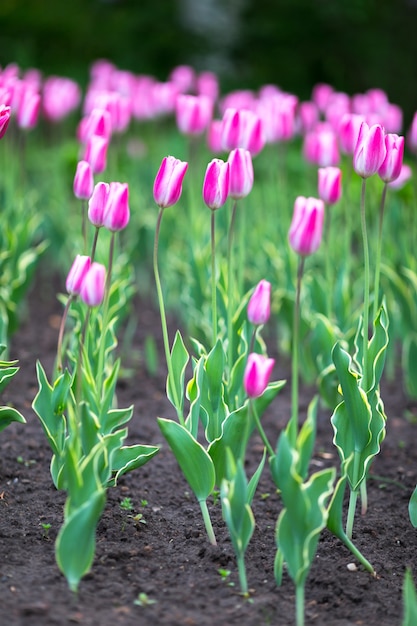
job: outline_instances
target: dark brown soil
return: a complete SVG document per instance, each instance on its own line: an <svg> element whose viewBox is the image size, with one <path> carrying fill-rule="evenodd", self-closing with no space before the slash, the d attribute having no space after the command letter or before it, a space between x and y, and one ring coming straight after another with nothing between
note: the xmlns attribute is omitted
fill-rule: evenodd
<svg viewBox="0 0 417 626"><path fill-rule="evenodd" d="M53 287L45 284L31 293L27 315L12 342L10 357L19 359L21 370L2 396L2 404L11 403L26 415L27 425L13 424L0 434L0 625L5 626L51 626L55 624L109 625L203 626L240 624L245 626L294 625L294 585L285 573L282 588L277 588L272 571L275 553L274 530L281 505L266 467L253 504L257 527L247 552L247 576L252 593L249 601L240 596L234 554L218 503L209 505L219 546L211 547L206 537L199 508L158 428L156 416L173 417L172 408L165 397L165 369L162 357L155 377L147 373L142 356L147 335L160 340L159 316L147 302L135 302L138 324L134 344L126 356L127 364L133 367L133 375L120 382L118 393L120 406L136 405L129 431L131 442L161 445L160 453L144 467L123 477L118 486L108 491L108 502L98 528L96 557L91 572L82 581L76 598L70 591L54 560L54 540L62 522L65 494L54 490L49 472L51 453L31 405L37 390L34 362L39 358L50 374L55 353L60 308ZM416 412L416 406L404 396L399 381L384 384L382 393L388 417L387 437L373 466L369 487L369 511L363 519L358 515L355 524L355 542L378 572L375 579L360 567L354 572L346 567L355 560L340 542L326 531L323 535L306 585L306 624L333 626L359 625L400 626L402 619L402 587L405 568L417 564L416 532L408 520L408 501L417 480L416 427L405 416ZM338 462L327 409L320 409L318 435L312 469ZM275 441L290 412L290 385L280 393L263 420L271 441ZM260 438L253 437L248 457L249 472L259 461L262 449ZM133 514L141 513L146 523L137 523L119 505L126 496L133 500ZM311 399L314 390L301 388L301 414ZM278 359L275 379L288 377L287 363ZM151 601L145 606L134 603L141 592ZM219 568L232 571L225 580L219 573ZM44 531L43 524L50 524L50 531Z"/></svg>

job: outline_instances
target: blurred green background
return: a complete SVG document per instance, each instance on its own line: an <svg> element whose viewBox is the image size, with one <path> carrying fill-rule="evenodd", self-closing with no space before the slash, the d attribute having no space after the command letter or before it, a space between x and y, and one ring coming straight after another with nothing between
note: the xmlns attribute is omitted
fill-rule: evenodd
<svg viewBox="0 0 417 626"><path fill-rule="evenodd" d="M151 74L164 81L175 64L190 63L198 70L211 69L219 75L223 92L236 88L256 88L267 82L307 99L315 82L328 82L336 89L351 94L375 87L385 89L390 100L403 108L407 124L417 108L417 0L0 0L0 66L16 61L22 68L37 67L47 74L55 73L73 77L83 84L87 82L89 64L98 58L106 58L121 68L140 74Z"/></svg>

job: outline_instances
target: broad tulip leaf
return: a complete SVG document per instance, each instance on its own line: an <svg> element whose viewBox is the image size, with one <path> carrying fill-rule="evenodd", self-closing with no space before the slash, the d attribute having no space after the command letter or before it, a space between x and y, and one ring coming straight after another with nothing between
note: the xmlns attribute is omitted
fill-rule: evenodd
<svg viewBox="0 0 417 626"><path fill-rule="evenodd" d="M111 479L110 484L112 486L116 485L119 477L132 470L141 467L157 454L160 448L155 446L136 444L138 445L124 446L115 450L112 461L112 472L115 472L114 478Z"/></svg>
<svg viewBox="0 0 417 626"><path fill-rule="evenodd" d="M403 606L404 606L402 626L414 626L417 622L417 595L410 568L407 568L405 574L404 578L403 591Z"/></svg>
<svg viewBox="0 0 417 626"><path fill-rule="evenodd" d="M16 409L11 407L6 406L2 406L0 409L0 433L4 429L11 423L13 422L26 423L26 421L22 414Z"/></svg>
<svg viewBox="0 0 417 626"><path fill-rule="evenodd" d="M204 501L212 493L215 483L215 471L213 462L209 455L202 445L196 440L186 428L174 421L162 418L158 418L158 423L162 433L169 445L190 487L198 500Z"/></svg>
<svg viewBox="0 0 417 626"><path fill-rule="evenodd" d="M183 413L184 397L184 386L185 370L189 359L189 355L186 349L181 335L179 331L177 331L175 337L171 353L171 357L172 369L174 373L174 379L173 381L168 373L166 388L167 392L167 396L169 400L177 410Z"/></svg>

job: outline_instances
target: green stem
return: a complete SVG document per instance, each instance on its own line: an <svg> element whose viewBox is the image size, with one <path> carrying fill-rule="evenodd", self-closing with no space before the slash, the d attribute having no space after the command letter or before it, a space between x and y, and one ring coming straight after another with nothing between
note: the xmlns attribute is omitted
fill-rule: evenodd
<svg viewBox="0 0 417 626"><path fill-rule="evenodd" d="M269 455L274 458L275 453L269 441L261 424L256 408L254 401L251 399L249 402L249 407L253 417L255 421L256 426L263 442L268 451Z"/></svg>
<svg viewBox="0 0 417 626"><path fill-rule="evenodd" d="M377 243L376 256L375 278L374 287L374 295L373 318L375 320L377 315L379 304L379 290L380 268L381 260L382 242L383 224L385 204L386 197L388 186L385 182L383 189L381 199L379 217L379 222Z"/></svg>
<svg viewBox="0 0 417 626"><path fill-rule="evenodd" d="M233 203L228 235L228 287L227 285L228 293L228 305L227 309L228 317L228 360L229 376L231 371L233 363L233 307L234 303L233 298L233 244L234 230L236 214L237 200L235 199Z"/></svg>
<svg viewBox="0 0 417 626"><path fill-rule="evenodd" d="M305 602L305 587L304 583L300 583L296 585L296 626L304 626Z"/></svg>
<svg viewBox="0 0 417 626"><path fill-rule="evenodd" d="M212 301L212 317L213 347L216 343L217 339L217 300L216 277L216 270L215 247L215 212L213 209L211 212L211 279Z"/></svg>
<svg viewBox="0 0 417 626"><path fill-rule="evenodd" d="M362 387L366 393L368 384L367 378L368 368L368 337L369 315L369 293L370 289L369 250L366 222L365 205L366 178L362 180L361 199L361 226L363 245L364 267L364 299L363 322L363 357L362 372L363 376L362 381Z"/></svg>
<svg viewBox="0 0 417 626"><path fill-rule="evenodd" d="M297 273L296 298L294 309L292 355L291 406L291 418L288 427L289 440L294 447L296 442L298 429L298 404L299 400L298 395L298 371L299 367L298 363L299 351L300 299L301 285L305 262L305 257L300 255Z"/></svg>
<svg viewBox="0 0 417 626"><path fill-rule="evenodd" d="M325 266L326 276L327 290L328 296L326 300L327 308L326 313L329 320L330 318L332 307L332 302L330 294L334 293L333 292L332 267L330 256L330 241L331 219L331 211L327 209L326 213L325 230Z"/></svg>
<svg viewBox="0 0 417 626"><path fill-rule="evenodd" d="M57 350L57 369L59 373L62 372L62 347L64 331L67 317L71 303L73 299L73 294L69 295L69 296L64 309L61 321L59 332Z"/></svg>
<svg viewBox="0 0 417 626"><path fill-rule="evenodd" d="M96 250L100 227L96 227L95 231L94 236L92 247L91 256L91 262L93 262L95 257Z"/></svg>
<svg viewBox="0 0 417 626"><path fill-rule="evenodd" d="M238 571L241 593L246 597L249 595L248 590L245 562L243 553L237 556Z"/></svg>
<svg viewBox="0 0 417 626"><path fill-rule="evenodd" d="M353 532L353 526L356 508L357 499L358 495L358 491L350 490L350 494L348 512L346 524L346 535L351 541Z"/></svg>
<svg viewBox="0 0 417 626"><path fill-rule="evenodd" d="M181 424L184 425L184 420L179 399L174 381L175 380L171 357L169 342L167 323L166 318L164 302L161 284L158 266L158 249L159 237L163 213L163 208L160 208L157 220L155 235L153 257L153 266L160 314L165 355L169 377L171 381L171 389L173 396L178 419Z"/></svg>
<svg viewBox="0 0 417 626"><path fill-rule="evenodd" d="M354 544L344 533L343 536L340 537L344 544L351 552L355 557L364 567L368 571L373 575L375 575L375 571L373 567L370 562L366 559Z"/></svg>
<svg viewBox="0 0 417 626"><path fill-rule="evenodd" d="M83 198L81 201L81 210L82 226L82 230L83 246L84 254L86 254L87 248L87 234L86 213L86 202Z"/></svg>
<svg viewBox="0 0 417 626"><path fill-rule="evenodd" d="M366 478L365 478L361 484L360 486L361 506L361 515L365 515L367 511L368 505L367 487Z"/></svg>
<svg viewBox="0 0 417 626"><path fill-rule="evenodd" d="M199 502L206 530L209 540L212 545L217 545L217 543L212 525L211 520L208 509L206 500L199 500Z"/></svg>
<svg viewBox="0 0 417 626"><path fill-rule="evenodd" d="M115 237L115 232L112 232L110 242L108 267L106 276L105 291L102 318L101 339L99 349L97 376L97 383L98 399L102 398L104 370L105 370L105 350L107 338L107 330L109 321L111 280L113 261Z"/></svg>

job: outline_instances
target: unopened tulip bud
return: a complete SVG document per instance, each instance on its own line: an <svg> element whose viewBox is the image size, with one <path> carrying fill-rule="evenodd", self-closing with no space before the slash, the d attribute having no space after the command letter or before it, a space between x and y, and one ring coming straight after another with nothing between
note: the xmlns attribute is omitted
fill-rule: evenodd
<svg viewBox="0 0 417 626"><path fill-rule="evenodd" d="M242 148L238 148L230 153L228 158L228 162L230 166L229 177L229 195L234 199L240 199L246 197L250 192L252 190L254 178L253 166L251 154L249 151Z"/></svg>
<svg viewBox="0 0 417 626"><path fill-rule="evenodd" d="M293 216L288 236L290 245L294 251L303 256L313 254L319 247L321 242L322 236L324 217L324 204L322 200L311 197L307 198L300 196L295 200Z"/></svg>
<svg viewBox="0 0 417 626"><path fill-rule="evenodd" d="M87 200L91 198L93 192L94 186L94 179L92 170L90 165L87 161L83 161L83 160L78 162L73 184L73 189L75 197L82 200Z"/></svg>
<svg viewBox="0 0 417 626"><path fill-rule="evenodd" d="M249 398L257 398L264 392L268 385L269 381L275 362L275 360L257 353L251 353L248 357L247 363L244 374L244 389Z"/></svg>
<svg viewBox="0 0 417 626"><path fill-rule="evenodd" d="M35 92L30 89L25 89L23 95L18 107L16 119L19 128L28 130L34 128L38 120L41 103L41 95L37 92Z"/></svg>
<svg viewBox="0 0 417 626"><path fill-rule="evenodd" d="M106 277L106 270L103 264L93 262L90 267L83 280L81 286L80 295L82 299L88 306L92 307L99 306L102 302L104 298Z"/></svg>
<svg viewBox="0 0 417 626"><path fill-rule="evenodd" d="M340 200L342 192L341 180L342 178L342 172L340 168L328 166L330 167L318 168L318 194L321 200L323 200L326 204L331 205L336 203Z"/></svg>
<svg viewBox="0 0 417 626"><path fill-rule="evenodd" d="M66 288L67 292L71 295L79 295L83 281L86 275L90 268L91 261L89 256L81 255L77 255L66 278Z"/></svg>
<svg viewBox="0 0 417 626"><path fill-rule="evenodd" d="M197 96L186 94L181 94L177 96L176 107L176 118L178 129L183 133L189 135L201 135L207 128L212 118L213 110L213 101L207 96Z"/></svg>
<svg viewBox="0 0 417 626"><path fill-rule="evenodd" d="M92 169L94 174L101 173L106 169L107 161L107 151L109 142L108 138L96 135L91 135L87 140L87 142L84 154L84 160L90 163Z"/></svg>
<svg viewBox="0 0 417 626"><path fill-rule="evenodd" d="M261 151L265 144L265 138L263 133L262 122L259 116L252 111L244 109L239 109L227 108L224 113L222 123L222 143L223 149L229 151L238 148L243 148L249 150L254 157Z"/></svg>
<svg viewBox="0 0 417 626"><path fill-rule="evenodd" d="M104 224L104 215L107 203L110 187L108 183L102 182L98 182L95 186L88 205L88 218L91 223L98 228L102 227Z"/></svg>
<svg viewBox="0 0 417 626"><path fill-rule="evenodd" d="M180 198L182 191L182 185L184 177L188 167L188 163L180 160L172 156L168 156L163 158L162 162L157 174L154 182L153 193L155 202L159 207L164 208L174 205Z"/></svg>
<svg viewBox="0 0 417 626"><path fill-rule="evenodd" d="M130 218L130 213L128 199L128 183L111 182L109 186L109 191L106 205L103 217L103 225L109 230L113 232L120 231L126 227Z"/></svg>
<svg viewBox="0 0 417 626"><path fill-rule="evenodd" d="M385 158L386 154L386 150L384 138L384 130L380 124L375 124L369 127L366 122L362 122L358 138L353 157L353 167L355 172L363 178L367 178L377 173Z"/></svg>
<svg viewBox="0 0 417 626"><path fill-rule="evenodd" d="M206 171L202 190L204 202L211 210L215 210L224 205L227 199L229 191L229 163L219 159L213 159L208 165Z"/></svg>
<svg viewBox="0 0 417 626"><path fill-rule="evenodd" d="M263 279L257 285L248 303L247 310L247 317L250 322L255 325L262 325L266 323L270 317L271 305L270 301L271 299L271 284L267 281Z"/></svg>
<svg viewBox="0 0 417 626"><path fill-rule="evenodd" d="M353 155L358 139L361 125L365 118L361 115L352 113L345 113L340 119L337 130L340 148L343 154L349 155Z"/></svg>
<svg viewBox="0 0 417 626"><path fill-rule="evenodd" d="M386 156L382 164L378 170L378 175L384 182L389 183L397 179L400 175L403 162L404 146L404 137L389 132L385 137Z"/></svg>
<svg viewBox="0 0 417 626"><path fill-rule="evenodd" d="M11 107L3 104L1 104L0 107L0 139L3 137L7 129L10 119L11 111Z"/></svg>

